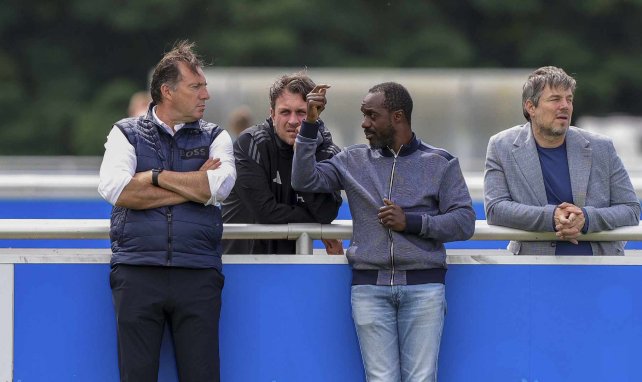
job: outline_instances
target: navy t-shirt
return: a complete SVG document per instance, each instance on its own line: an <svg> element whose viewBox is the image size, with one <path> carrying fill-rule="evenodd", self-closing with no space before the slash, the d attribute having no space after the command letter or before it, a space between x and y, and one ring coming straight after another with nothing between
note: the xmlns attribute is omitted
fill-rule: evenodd
<svg viewBox="0 0 642 382"><path fill-rule="evenodd" d="M564 202L573 203L572 190L569 170L567 156L566 143L564 142L561 146L554 148L543 148L536 144L542 171L548 204L558 205ZM578 245L565 241L556 241L556 255L592 255L592 249L589 241L579 241Z"/></svg>

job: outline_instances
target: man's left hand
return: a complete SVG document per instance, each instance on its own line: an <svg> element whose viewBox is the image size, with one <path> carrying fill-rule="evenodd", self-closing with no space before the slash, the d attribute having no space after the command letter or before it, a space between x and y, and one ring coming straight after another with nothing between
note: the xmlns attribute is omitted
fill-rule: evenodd
<svg viewBox="0 0 642 382"><path fill-rule="evenodd" d="M321 84L316 86L311 92L306 95L307 109L306 122L310 123L314 123L318 120L321 113L324 109L327 102L326 95L327 90L331 86L323 84Z"/></svg>
<svg viewBox="0 0 642 382"><path fill-rule="evenodd" d="M199 171L215 170L221 166L221 162L220 158L208 158L199 169Z"/></svg>

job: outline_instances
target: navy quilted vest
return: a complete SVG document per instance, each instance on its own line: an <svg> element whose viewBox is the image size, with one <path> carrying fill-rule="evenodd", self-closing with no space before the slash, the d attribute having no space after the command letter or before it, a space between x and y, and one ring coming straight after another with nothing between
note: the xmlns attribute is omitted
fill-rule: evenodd
<svg viewBox="0 0 642 382"><path fill-rule="evenodd" d="M134 210L115 206L112 211L110 233L112 252L111 264L150 265L195 268L215 268L221 271L221 240L223 227L220 207L191 202L176 205L146 210ZM173 136L152 121L151 114L146 117L128 118L115 123L135 148L137 159L136 172L147 171L154 168L160 168L181 172L198 170L208 158L210 145L222 130L217 125L200 120L186 125Z"/></svg>

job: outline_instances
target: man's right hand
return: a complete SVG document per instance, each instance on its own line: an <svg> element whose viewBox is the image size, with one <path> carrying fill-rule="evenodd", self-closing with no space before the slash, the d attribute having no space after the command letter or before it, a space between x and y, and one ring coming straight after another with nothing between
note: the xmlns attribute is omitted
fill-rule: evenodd
<svg viewBox="0 0 642 382"><path fill-rule="evenodd" d="M342 255L344 254L342 242L341 240L333 239L322 239L322 241L326 249L326 253L329 255Z"/></svg>

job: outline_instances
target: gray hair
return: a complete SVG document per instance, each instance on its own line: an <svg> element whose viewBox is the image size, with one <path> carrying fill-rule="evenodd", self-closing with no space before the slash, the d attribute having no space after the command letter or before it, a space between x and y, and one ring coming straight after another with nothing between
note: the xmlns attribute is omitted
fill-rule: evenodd
<svg viewBox="0 0 642 382"><path fill-rule="evenodd" d="M530 121L530 116L525 107L525 103L529 100L536 106L538 106L539 100L544 89L548 86L552 88L561 88L565 90L570 89L573 94L576 88L576 80L567 74L563 69L552 66L546 66L535 70L529 76L523 87L522 100L523 114L527 121Z"/></svg>

